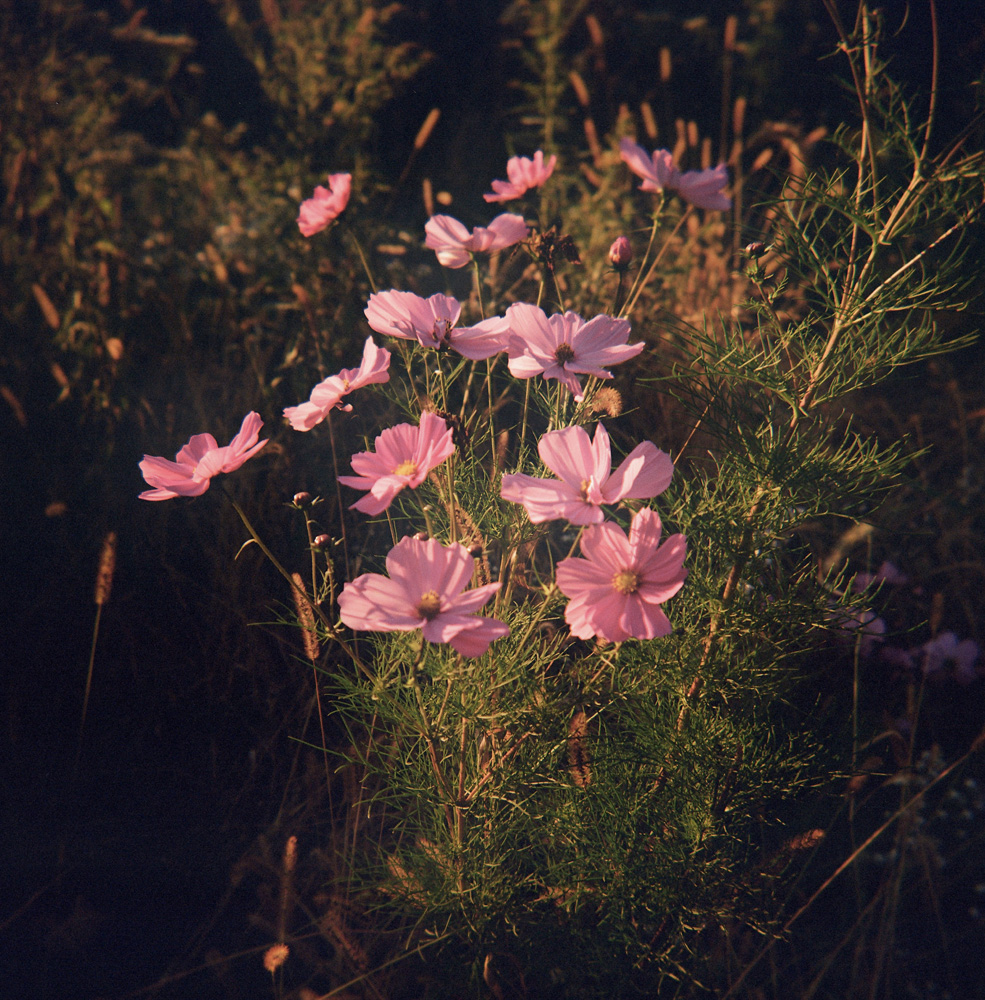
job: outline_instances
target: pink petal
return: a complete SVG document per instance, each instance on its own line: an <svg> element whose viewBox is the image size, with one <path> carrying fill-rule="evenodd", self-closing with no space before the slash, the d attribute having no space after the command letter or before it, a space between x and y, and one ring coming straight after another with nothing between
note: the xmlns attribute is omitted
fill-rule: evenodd
<svg viewBox="0 0 985 1000"><path fill-rule="evenodd" d="M669 456L657 448L652 442L646 441L637 445L621 463L602 488L606 503L615 503L623 499L648 499L658 495L666 490L671 481L673 473L673 463Z"/></svg>
<svg viewBox="0 0 985 1000"><path fill-rule="evenodd" d="M493 233L494 239L492 245L487 249L494 250L503 249L527 238L528 234L528 229L522 216L514 214L505 213L498 216L489 223L488 230Z"/></svg>
<svg viewBox="0 0 985 1000"><path fill-rule="evenodd" d="M448 599L448 612L457 615L470 615L476 612L492 598L499 590L501 585L498 581L468 590L467 589ZM445 593L454 594L454 584L450 582L445 585ZM470 569L470 577L474 568L474 564ZM474 562L474 559L470 555L470 559ZM446 613L442 610L442 616Z"/></svg>
<svg viewBox="0 0 985 1000"><path fill-rule="evenodd" d="M235 436L227 447L224 460L219 471L227 473L237 470L250 458L258 452L266 445L267 441L258 442L259 431L264 423L257 412L251 412L244 418L239 433Z"/></svg>
<svg viewBox="0 0 985 1000"><path fill-rule="evenodd" d="M629 535L629 544L632 549L638 552L648 554L658 546L660 540L662 528L661 521L658 514L649 508L644 508L635 514L631 523Z"/></svg>
<svg viewBox="0 0 985 1000"><path fill-rule="evenodd" d="M510 474L504 476L501 483L501 495L503 499L523 504L532 523L541 523L548 520L563 518L574 524L598 523L604 519L601 510L588 504L582 499L578 490L564 482L537 478L522 474Z"/></svg>
<svg viewBox="0 0 985 1000"><path fill-rule="evenodd" d="M579 491L583 481L590 478L595 470L595 457L591 441L586 431L579 425L548 433L542 436L538 444L538 453L545 466L552 472L570 486ZM608 474L609 469L607 461L604 475Z"/></svg>
<svg viewBox="0 0 985 1000"><path fill-rule="evenodd" d="M672 630L670 623L663 611L659 607L647 605L638 599L638 595L629 595L618 621L618 626L624 632L625 636L640 639L652 639L670 634Z"/></svg>
<svg viewBox="0 0 985 1000"><path fill-rule="evenodd" d="M715 168L699 171L688 171L678 175L674 186L683 198L700 208L712 210L728 210L731 206L731 200L723 191L729 180L726 164L720 164Z"/></svg>
<svg viewBox="0 0 985 1000"><path fill-rule="evenodd" d="M471 327L453 329L451 333L451 346L463 356L471 360L483 360L503 351L507 350L510 334L508 321L503 317L492 317Z"/></svg>
<svg viewBox="0 0 985 1000"><path fill-rule="evenodd" d="M313 198L303 201L300 207L298 221L299 229L304 236L309 237L322 230L344 210L349 200L351 191L351 175L347 173L329 175L329 188L316 186Z"/></svg>
<svg viewBox="0 0 985 1000"><path fill-rule="evenodd" d="M370 573L362 575L345 585L338 599L341 620L349 627L358 630L410 630L420 627L423 618L400 584L382 575Z"/></svg>
<svg viewBox="0 0 985 1000"><path fill-rule="evenodd" d="M470 240L470 234L464 225L452 217L444 215L435 215L430 218L425 226L426 238L425 245L436 252L439 263L446 267L455 268L466 266L471 261L471 255L466 247Z"/></svg>
<svg viewBox="0 0 985 1000"><path fill-rule="evenodd" d="M305 432L310 430L322 421L327 414L327 410L309 401L292 407L285 408L283 412L285 417L295 430Z"/></svg>
<svg viewBox="0 0 985 1000"><path fill-rule="evenodd" d="M615 573L633 566L635 552L625 534L618 525L608 522L586 529L580 541L580 549L583 556L609 574L609 579Z"/></svg>
<svg viewBox="0 0 985 1000"><path fill-rule="evenodd" d="M472 657L484 654L493 640L507 636L510 630L504 623L492 618L463 618L441 615L435 620L425 623L422 630L423 637L431 642L450 643L462 656Z"/></svg>
<svg viewBox="0 0 985 1000"><path fill-rule="evenodd" d="M205 455L219 448L215 438L209 432L192 436L186 445L181 448L177 454L176 459L179 464L185 464L193 467L197 465Z"/></svg>
<svg viewBox="0 0 985 1000"><path fill-rule="evenodd" d="M443 602L455 597L467 586L474 570L475 560L462 545L444 546L434 539L421 541L411 538L404 538L387 555L387 570L391 578L400 582L406 593L413 595L415 601L428 591L433 591L443 598Z"/></svg>

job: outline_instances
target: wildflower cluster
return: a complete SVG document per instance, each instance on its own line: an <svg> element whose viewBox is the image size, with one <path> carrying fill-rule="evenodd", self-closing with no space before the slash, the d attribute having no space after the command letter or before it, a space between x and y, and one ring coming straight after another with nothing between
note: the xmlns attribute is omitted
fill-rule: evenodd
<svg viewBox="0 0 985 1000"><path fill-rule="evenodd" d="M647 508L636 512L627 534L614 523L604 524L603 507L655 498L669 486L674 468L669 457L648 440L637 445L613 472L608 431L598 422L592 439L579 423L544 433L536 447L541 460L556 480L516 471L500 477L500 499L521 505L534 525L557 519L588 528L581 540L582 557L568 556L557 565L556 588L571 600L564 614L573 636L617 642L666 636L672 629L660 606L678 591L686 578L684 536L675 535L661 545L661 519ZM515 301L503 315L460 326L462 303L440 292L427 298L396 289L372 294L364 311L369 326L378 335L416 343L424 352L450 350L473 362L505 355L513 378L556 380L578 405L585 402L584 378L611 380L611 367L639 355L645 344L630 344L629 320L601 314L586 320L570 310L549 315L537 305ZM476 560L456 541L444 547L432 538L411 535L399 540L387 557L388 578L370 572L347 582L339 596L340 620L351 629L377 631L420 629L428 642L449 644L467 658L485 653L491 642L510 633L504 622L473 616L501 587L501 581L466 591ZM417 489L456 454L452 424L432 409L424 409L416 423L401 423L381 431L372 450L351 455L352 475L338 475L339 485L366 492L350 508L372 517L386 513L401 491ZM140 467L155 490L141 494L146 500L204 493L212 476L238 468L267 442L258 443L259 415L251 414L233 443L221 450L209 435L197 435L178 454L176 464L146 455ZM473 261L476 254L506 249L528 238L529 228L521 215L504 214L471 231L451 216L434 216L425 227L426 244L444 266L457 269ZM390 381L391 352L366 339L361 365L328 377L313 388L309 400L283 410L295 431L311 431L335 410L352 411L344 399L361 387ZM350 174L333 174L302 206L297 224L306 237L323 230L346 208L351 189ZM506 165L510 182L494 181L491 201L506 201L546 182L557 162L538 151L532 160L516 157ZM450 523L455 522L458 500L450 471L447 499Z"/></svg>

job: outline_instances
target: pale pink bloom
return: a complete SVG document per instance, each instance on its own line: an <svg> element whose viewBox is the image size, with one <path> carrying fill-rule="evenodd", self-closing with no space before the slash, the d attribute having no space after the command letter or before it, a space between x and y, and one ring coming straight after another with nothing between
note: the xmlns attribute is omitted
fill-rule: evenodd
<svg viewBox="0 0 985 1000"><path fill-rule="evenodd" d="M485 202L503 202L521 197L527 190L541 186L553 173L557 160L556 155L552 155L545 164L543 151L538 150L532 159L518 156L510 158L507 163L508 181L492 180L493 193L483 195Z"/></svg>
<svg viewBox="0 0 985 1000"><path fill-rule="evenodd" d="M139 466L146 483L156 488L141 493L138 498L155 501L169 499L181 496L198 496L209 489L211 478L219 474L235 471L264 447L267 441L258 441L259 430L264 423L257 412L250 412L243 420L240 430L227 446L220 447L210 433L195 434L178 453L174 462L161 457L145 455Z"/></svg>
<svg viewBox="0 0 985 1000"><path fill-rule="evenodd" d="M422 483L431 470L446 460L456 450L452 438L452 430L443 419L426 410L421 417L419 425L401 424L383 431L375 440L375 452L356 453L351 460L352 469L359 475L338 477L338 482L356 489L370 491L350 507L375 516L387 509L396 495L405 488L415 488Z"/></svg>
<svg viewBox="0 0 985 1000"><path fill-rule="evenodd" d="M521 215L504 213L492 220L488 227L477 227L470 232L461 222L447 215L433 215L425 225L426 247L435 250L439 263L450 268L464 267L470 262L472 254L478 252L490 252L506 248L526 238L529 232Z"/></svg>
<svg viewBox="0 0 985 1000"><path fill-rule="evenodd" d="M866 659L870 657L879 643L883 643L886 627L884 620L876 616L875 612L866 608L840 608L829 611L828 616L839 630L838 637L847 642L858 642L859 655Z"/></svg>
<svg viewBox="0 0 985 1000"><path fill-rule="evenodd" d="M426 299L406 291L392 290L371 295L365 313L370 327L378 333L404 339L415 339L426 348L439 348L450 346L469 360L482 360L507 349L509 328L505 317L490 318L470 327L455 327L461 312L461 305L455 298L438 293Z"/></svg>
<svg viewBox="0 0 985 1000"><path fill-rule="evenodd" d="M342 405L341 401L347 394L367 384L388 382L389 376L390 352L377 347L371 338L366 338L361 365L355 369L347 369L327 378L313 388L308 402L284 409L284 415L296 431L308 431L324 420L330 411L337 407L346 412L353 410L350 404Z"/></svg>
<svg viewBox="0 0 985 1000"><path fill-rule="evenodd" d="M954 677L960 684L969 684L977 678L975 664L980 652L978 645L973 640L967 639L959 641L953 631L945 631L922 645L918 651L923 654L922 668L925 675L930 675L942 670L948 661L954 664Z"/></svg>
<svg viewBox="0 0 985 1000"><path fill-rule="evenodd" d="M731 206L731 200L723 191L729 180L727 168L724 163L707 170L681 172L676 166L669 151L658 149L651 156L641 147L628 138L620 140L620 155L631 171L642 179L641 189L650 191L675 190L687 201L700 208L715 210L728 210Z"/></svg>
<svg viewBox="0 0 985 1000"><path fill-rule="evenodd" d="M683 565L687 540L680 534L673 535L660 546L661 522L656 512L646 508L636 512L628 536L612 522L587 527L579 545L584 558L570 557L559 562L556 572L556 585L570 599L565 611L565 619L575 637L586 639L596 636L615 643L631 638L648 639L668 635L673 627L659 606L679 591L687 575Z"/></svg>
<svg viewBox="0 0 985 1000"><path fill-rule="evenodd" d="M500 494L506 500L522 503L533 523L562 518L576 525L598 524L604 520L601 504L614 504L624 499L649 499L663 492L672 478L673 464L669 456L647 440L636 446L615 471L611 472L611 455L609 437L603 425L598 423L593 442L584 428L575 426L547 433L539 440L538 451L542 461L559 479L555 480L534 477L524 474L504 475Z"/></svg>
<svg viewBox="0 0 985 1000"><path fill-rule="evenodd" d="M351 195L351 175L347 173L331 174L328 179L329 187L316 186L313 197L302 202L299 213L298 224L302 235L309 237L324 229L345 209Z"/></svg>
<svg viewBox="0 0 985 1000"><path fill-rule="evenodd" d="M599 315L587 322L571 311L549 317L540 308L526 303L513 303L506 312L511 334L509 345L509 370L515 377L523 379L541 375L546 379L555 378L568 387L578 401L581 397L581 384L576 374L589 374L604 380L612 377L606 366L626 361L640 353L645 344L627 344L630 328L629 320Z"/></svg>
<svg viewBox="0 0 985 1000"><path fill-rule="evenodd" d="M894 586L899 586L908 583L908 576L903 573L891 561L884 561L874 573L866 572L859 572L852 581L852 590L861 591L873 584L883 583Z"/></svg>
<svg viewBox="0 0 985 1000"><path fill-rule="evenodd" d="M483 654L493 640L509 635L509 628L499 620L474 615L501 586L498 582L465 591L474 573L475 560L461 544L445 546L432 539L422 541L405 536L386 556L388 576L371 573L361 575L345 585L338 599L342 621L353 630L388 631L410 631L421 628L424 640L435 643L449 643L461 656L472 657Z"/></svg>

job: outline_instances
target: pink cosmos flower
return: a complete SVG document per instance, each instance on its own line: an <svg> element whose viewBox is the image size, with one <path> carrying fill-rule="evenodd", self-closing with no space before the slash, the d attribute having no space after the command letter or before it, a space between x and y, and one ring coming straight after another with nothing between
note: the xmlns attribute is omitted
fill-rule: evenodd
<svg viewBox="0 0 985 1000"><path fill-rule="evenodd" d="M328 179L329 187L316 186L313 198L303 201L300 207L298 223L302 235L309 237L322 230L344 210L349 200L351 192L351 175L347 173L331 174Z"/></svg>
<svg viewBox="0 0 985 1000"><path fill-rule="evenodd" d="M324 420L330 411L337 407L348 413L353 407L349 404L342 405L341 401L345 395L367 384L388 382L389 376L390 352L377 347L371 338L366 339L362 360L358 368L345 370L324 380L313 388L308 402L284 409L284 415L296 431L308 431Z"/></svg>
<svg viewBox="0 0 985 1000"><path fill-rule="evenodd" d="M633 517L628 537L616 524L606 523L587 527L579 544L585 558L568 557L557 565L556 581L559 588L570 600L565 610L565 619L574 635L584 640L594 636L619 643L629 638L648 639L668 635L673 629L659 606L679 591L687 575L683 565L687 540L680 534L673 535L660 547L661 524L659 516L651 509L642 509Z"/></svg>
<svg viewBox="0 0 985 1000"><path fill-rule="evenodd" d="M426 299L409 292L392 290L371 295L365 314L371 328L378 333L405 339L415 339L425 348L439 348L450 346L465 357L474 360L486 359L499 352L506 350L509 337L509 328L505 317L496 317L485 320L471 327L455 327L461 312L461 305L455 298L438 293Z"/></svg>
<svg viewBox="0 0 985 1000"><path fill-rule="evenodd" d="M258 434L263 422L258 413L250 412L243 420L240 430L227 446L220 447L210 433L195 434L178 453L174 462L160 457L145 455L139 464L144 480L155 489L142 492L138 498L155 501L164 500L182 496L197 496L207 491L214 476L235 471L264 447L267 441L258 441Z"/></svg>
<svg viewBox="0 0 985 1000"><path fill-rule="evenodd" d="M456 450L452 438L452 428L433 412L424 411L418 426L411 424L401 424L383 431L375 440L376 451L355 454L351 460L352 469L359 475L338 477L339 483L361 490L369 490L368 494L350 507L374 516L387 509L394 498L404 487L415 488L422 483L430 471L448 458Z"/></svg>
<svg viewBox="0 0 985 1000"><path fill-rule="evenodd" d="M628 320L599 315L587 322L571 311L549 317L540 308L526 303L513 303L506 312L511 334L509 345L509 369L512 375L522 379L542 375L545 379L556 378L569 388L577 400L581 400L581 384L575 373L588 374L604 379L612 377L606 366L626 361L640 353L645 344L627 344L630 328Z"/></svg>
<svg viewBox="0 0 985 1000"><path fill-rule="evenodd" d="M475 252L490 252L508 247L526 238L529 232L521 215L504 213L492 220L488 227L477 227L471 232L459 221L447 215L433 215L425 225L427 247L436 251L439 263L450 268L458 268L466 266Z"/></svg>
<svg viewBox="0 0 985 1000"><path fill-rule="evenodd" d="M682 172L677 168L669 150L655 150L651 157L644 149L628 138L620 140L620 156L633 173L643 179L641 189L650 191L675 190L687 201L700 208L714 210L728 210L731 206L731 199L722 192L729 179L726 165L722 163L712 169Z"/></svg>
<svg viewBox="0 0 985 1000"><path fill-rule="evenodd" d="M345 585L338 599L343 622L352 629L378 631L410 631L421 628L425 640L436 643L448 643L464 657L474 657L483 654L493 640L509 635L509 627L495 618L475 617L476 613L501 586L498 582L465 591L474 571L475 560L461 544L445 546L432 539L422 541L405 536L386 556L386 565L389 577L375 573L363 574Z"/></svg>
<svg viewBox="0 0 985 1000"><path fill-rule="evenodd" d="M510 158L507 163L508 181L492 180L493 194L484 194L484 200L489 203L503 202L521 197L529 189L541 186L553 173L557 160L556 155L552 155L545 165L543 152L538 150L532 159L518 156Z"/></svg>
<svg viewBox="0 0 985 1000"><path fill-rule="evenodd" d="M543 462L560 480L538 478L523 474L512 474L502 477L501 496L506 500L522 503L534 524L561 517L578 526L603 522L602 504L614 504L625 498L648 499L664 492L672 478L673 464L669 456L649 441L637 445L613 474L609 437L603 425L598 423L593 442L584 428L577 426L546 433L539 441L538 451Z"/></svg>

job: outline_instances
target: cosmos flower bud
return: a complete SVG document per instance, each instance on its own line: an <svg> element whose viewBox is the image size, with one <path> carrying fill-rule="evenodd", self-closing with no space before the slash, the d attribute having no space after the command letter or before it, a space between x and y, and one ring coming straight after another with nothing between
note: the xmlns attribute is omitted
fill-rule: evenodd
<svg viewBox="0 0 985 1000"><path fill-rule="evenodd" d="M749 256L755 258L759 258L765 253L767 248L765 243L761 241L755 241L748 244L744 249L744 253Z"/></svg>
<svg viewBox="0 0 985 1000"><path fill-rule="evenodd" d="M332 541L331 536L327 534L319 534L314 538L312 543L315 548L324 549L328 548Z"/></svg>
<svg viewBox="0 0 985 1000"><path fill-rule="evenodd" d="M608 254L609 259L614 268L618 270L624 270L633 259L633 252L631 244L627 237L620 236L611 244Z"/></svg>
<svg viewBox="0 0 985 1000"><path fill-rule="evenodd" d="M295 494L293 498L293 504L299 507L304 507L311 503L312 498L311 493L304 491Z"/></svg>

